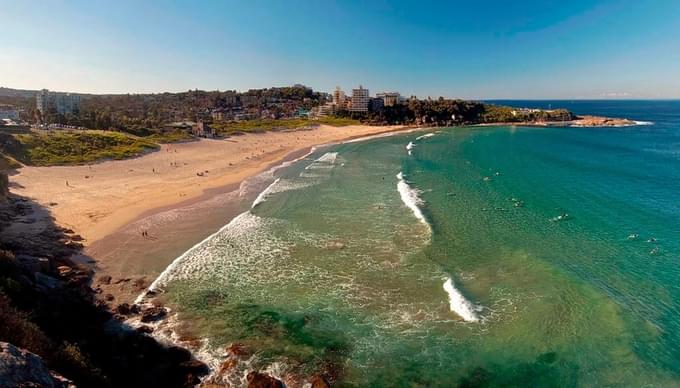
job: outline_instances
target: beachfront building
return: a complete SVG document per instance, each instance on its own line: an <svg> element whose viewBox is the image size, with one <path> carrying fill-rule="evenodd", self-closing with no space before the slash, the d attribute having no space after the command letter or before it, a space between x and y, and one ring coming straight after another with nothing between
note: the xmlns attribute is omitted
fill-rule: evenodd
<svg viewBox="0 0 680 388"><path fill-rule="evenodd" d="M320 105L312 108L310 112L310 117L323 117L334 114L337 110L337 105L336 105L332 103L325 103L327 104Z"/></svg>
<svg viewBox="0 0 680 388"><path fill-rule="evenodd" d="M19 121L19 114L15 107L11 105L4 104L0 104L0 120L4 120Z"/></svg>
<svg viewBox="0 0 680 388"><path fill-rule="evenodd" d="M216 135L215 129L200 119L196 124L192 126L192 134L197 137L214 138Z"/></svg>
<svg viewBox="0 0 680 388"><path fill-rule="evenodd" d="M59 92L51 92L46 89L42 89L36 93L36 107L44 117L47 114L54 112L62 115L75 113L80 109L81 99L79 95Z"/></svg>
<svg viewBox="0 0 680 388"><path fill-rule="evenodd" d="M385 107L393 106L398 105L400 104L402 100L400 94L397 92L382 92L384 93L379 93L375 96L382 99Z"/></svg>
<svg viewBox="0 0 680 388"><path fill-rule="evenodd" d="M332 103L338 107L339 108L344 108L345 106L346 97L344 91L341 90L339 85L333 93L332 98Z"/></svg>
<svg viewBox="0 0 680 388"><path fill-rule="evenodd" d="M352 102L349 110L352 112L368 112L368 110L370 99L369 94L369 90L364 88L360 84L359 88L352 90Z"/></svg>

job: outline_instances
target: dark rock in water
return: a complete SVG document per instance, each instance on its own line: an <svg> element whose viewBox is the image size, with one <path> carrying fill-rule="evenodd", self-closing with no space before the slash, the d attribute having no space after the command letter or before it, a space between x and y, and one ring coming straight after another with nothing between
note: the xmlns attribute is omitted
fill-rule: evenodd
<svg viewBox="0 0 680 388"><path fill-rule="evenodd" d="M233 343L226 349L229 354L230 354L237 357L246 356L248 356L250 352L249 351L245 345L238 343Z"/></svg>
<svg viewBox="0 0 680 388"><path fill-rule="evenodd" d="M148 323L156 321L166 316L167 312L163 307L155 307L157 306L143 310L141 313L141 322Z"/></svg>
<svg viewBox="0 0 680 388"><path fill-rule="evenodd" d="M310 380L311 388L330 388L330 385L323 376L319 375L316 375Z"/></svg>
<svg viewBox="0 0 680 388"><path fill-rule="evenodd" d="M200 361L195 359L190 359L192 360L185 361L179 364L179 367L184 369L188 372L195 374L202 375L208 373L209 369L206 364Z"/></svg>
<svg viewBox="0 0 680 388"><path fill-rule="evenodd" d="M73 387L72 383L64 378L50 371L40 357L26 350L18 348L6 342L0 342L0 386L5 387L56 387L60 388Z"/></svg>
<svg viewBox="0 0 680 388"><path fill-rule="evenodd" d="M282 382L275 378L266 374L261 373L254 371L249 372L247 376L248 388L284 388L285 386Z"/></svg>
<svg viewBox="0 0 680 388"><path fill-rule="evenodd" d="M149 334L153 333L154 329L152 327L145 325L143 325L135 329L139 333Z"/></svg>
<svg viewBox="0 0 680 388"><path fill-rule="evenodd" d="M116 308L116 312L119 314L123 315L127 315L131 314L131 309L129 304L127 303L121 303L123 304L119 304Z"/></svg>

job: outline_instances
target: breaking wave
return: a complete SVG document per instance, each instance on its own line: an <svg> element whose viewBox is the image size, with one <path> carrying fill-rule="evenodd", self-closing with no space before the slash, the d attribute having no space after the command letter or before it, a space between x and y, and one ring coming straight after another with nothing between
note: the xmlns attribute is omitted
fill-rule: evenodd
<svg viewBox="0 0 680 388"><path fill-rule="evenodd" d="M417 137L416 140L420 140L430 137L435 136L435 133L428 133Z"/></svg>
<svg viewBox="0 0 680 388"><path fill-rule="evenodd" d="M456 289L451 278L449 276L444 283L443 288L447 293L449 298L450 310L458 315L466 321L471 322L478 322L479 318L476 312L479 308L474 305L462 295L460 291Z"/></svg>
<svg viewBox="0 0 680 388"><path fill-rule="evenodd" d="M410 186L405 180L401 171L397 176L398 180L397 189L400 194L402 200L405 205L413 212L414 216L429 227L429 224L426 219L419 206L424 204L424 202L420 197L420 191L417 189Z"/></svg>
<svg viewBox="0 0 680 388"><path fill-rule="evenodd" d="M252 208L256 207L259 204L265 201L267 196L273 191L274 186L275 186L279 183L280 179L281 178L278 178L273 182L264 190L257 196L253 203L251 207Z"/></svg>

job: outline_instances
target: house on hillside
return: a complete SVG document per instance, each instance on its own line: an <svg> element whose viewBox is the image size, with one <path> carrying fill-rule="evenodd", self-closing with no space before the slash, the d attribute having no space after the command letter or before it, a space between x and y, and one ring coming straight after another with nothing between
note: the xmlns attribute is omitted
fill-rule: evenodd
<svg viewBox="0 0 680 388"><path fill-rule="evenodd" d="M200 119L192 128L192 134L197 137L211 138L215 138L216 134L215 130L205 122Z"/></svg>

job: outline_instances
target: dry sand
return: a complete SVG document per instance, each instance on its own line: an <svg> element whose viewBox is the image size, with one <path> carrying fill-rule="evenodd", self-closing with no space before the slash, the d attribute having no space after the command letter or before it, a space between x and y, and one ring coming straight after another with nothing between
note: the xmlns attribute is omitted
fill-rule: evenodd
<svg viewBox="0 0 680 388"><path fill-rule="evenodd" d="M316 129L248 134L217 140L202 139L195 142L163 145L160 150L137 158L119 161L107 161L86 166L26 167L20 169L18 174L11 177L14 193L31 198L50 209L58 224L70 228L85 238L85 246L107 236L143 214L158 208L166 208L193 198L200 197L206 190L238 184L248 177L258 174L273 163L283 160L288 154L317 145L403 129L399 126L383 127L356 125L343 127L320 126Z"/></svg>

